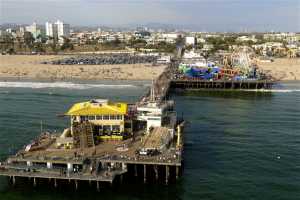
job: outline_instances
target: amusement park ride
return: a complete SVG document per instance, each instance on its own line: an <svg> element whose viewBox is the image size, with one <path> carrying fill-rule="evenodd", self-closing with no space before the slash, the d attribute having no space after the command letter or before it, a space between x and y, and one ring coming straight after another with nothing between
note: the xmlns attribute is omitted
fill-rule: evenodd
<svg viewBox="0 0 300 200"><path fill-rule="evenodd" d="M222 79L223 78L232 78L237 75L244 76L248 77L256 71L255 53L252 48L246 47L240 47L236 49L235 49L233 53L230 55L224 56L223 61L223 63L224 67L220 70L220 74L218 78Z"/></svg>

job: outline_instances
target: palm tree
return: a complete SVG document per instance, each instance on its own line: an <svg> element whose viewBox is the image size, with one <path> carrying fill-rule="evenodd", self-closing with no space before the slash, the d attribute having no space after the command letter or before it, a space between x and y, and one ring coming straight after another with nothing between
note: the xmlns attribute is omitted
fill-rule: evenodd
<svg viewBox="0 0 300 200"><path fill-rule="evenodd" d="M31 51L33 47L33 44L35 40L31 32L24 32L24 36L22 37L24 37L24 41L26 45L29 49Z"/></svg>
<svg viewBox="0 0 300 200"><path fill-rule="evenodd" d="M14 50L14 41L11 35L9 34L3 34L0 39L1 47L2 51L11 51L11 49Z"/></svg>
<svg viewBox="0 0 300 200"><path fill-rule="evenodd" d="M52 48L53 53L57 53L58 51L57 47L58 39L55 35L55 37L48 36L48 40L52 40L51 45L50 43L51 50Z"/></svg>
<svg viewBox="0 0 300 200"><path fill-rule="evenodd" d="M17 36L16 39L16 41L18 45L17 48L18 46L19 52L22 48L23 50L23 45L22 38L19 36Z"/></svg>

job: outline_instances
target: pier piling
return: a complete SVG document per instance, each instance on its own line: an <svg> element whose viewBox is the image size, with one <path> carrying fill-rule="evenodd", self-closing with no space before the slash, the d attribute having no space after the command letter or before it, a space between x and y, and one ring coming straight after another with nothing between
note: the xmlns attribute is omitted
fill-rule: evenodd
<svg viewBox="0 0 300 200"><path fill-rule="evenodd" d="M36 187L37 183L36 182L36 178L33 178L33 186Z"/></svg>
<svg viewBox="0 0 300 200"><path fill-rule="evenodd" d="M147 172L146 171L146 165L144 165L144 182L145 184L147 180L146 179Z"/></svg>
<svg viewBox="0 0 300 200"><path fill-rule="evenodd" d="M137 165L134 165L134 176L137 177L138 176L137 169Z"/></svg>
<svg viewBox="0 0 300 200"><path fill-rule="evenodd" d="M154 165L155 179L157 182L159 177L158 174L158 166L156 165Z"/></svg>
<svg viewBox="0 0 300 200"><path fill-rule="evenodd" d="M180 167L176 166L176 181L178 179L179 175L179 168Z"/></svg>
<svg viewBox="0 0 300 200"><path fill-rule="evenodd" d="M165 179L166 177L165 182L167 186L169 182L169 167L170 166L166 165L166 175Z"/></svg>
<svg viewBox="0 0 300 200"><path fill-rule="evenodd" d="M122 184L123 180L123 175L121 173L120 178L120 184Z"/></svg>
<svg viewBox="0 0 300 200"><path fill-rule="evenodd" d="M99 181L96 182L97 191L100 192L100 188Z"/></svg>
<svg viewBox="0 0 300 200"><path fill-rule="evenodd" d="M75 190L78 190L78 182L79 181L75 180Z"/></svg>
<svg viewBox="0 0 300 200"><path fill-rule="evenodd" d="M58 184L57 186L57 181L54 177L54 187L57 188Z"/></svg>

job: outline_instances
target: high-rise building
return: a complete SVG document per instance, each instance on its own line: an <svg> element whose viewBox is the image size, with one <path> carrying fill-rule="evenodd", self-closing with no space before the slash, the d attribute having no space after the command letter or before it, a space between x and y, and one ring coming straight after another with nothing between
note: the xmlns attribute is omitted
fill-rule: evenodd
<svg viewBox="0 0 300 200"><path fill-rule="evenodd" d="M62 21L59 20L54 23L46 22L45 27L46 32L46 36L52 37L56 37L59 38L63 36L69 36L70 32L70 25L62 22Z"/></svg>
<svg viewBox="0 0 300 200"><path fill-rule="evenodd" d="M63 22L59 20L56 22L55 23L55 24L57 28L57 33L58 37L67 36L69 36L70 32L70 25Z"/></svg>
<svg viewBox="0 0 300 200"><path fill-rule="evenodd" d="M37 26L36 22L35 21L32 25L24 27L26 28L24 29L28 32L32 33L33 37L36 39L38 35L40 35L41 32L40 31Z"/></svg>
<svg viewBox="0 0 300 200"><path fill-rule="evenodd" d="M20 27L19 30L20 33L24 33L25 32L25 28L24 27Z"/></svg>
<svg viewBox="0 0 300 200"><path fill-rule="evenodd" d="M59 43L63 43L63 37L68 37L70 33L70 25L62 22L62 21L59 20L54 23L48 22L45 23L46 36L58 39Z"/></svg>
<svg viewBox="0 0 300 200"><path fill-rule="evenodd" d="M46 36L51 37L55 36L54 35L53 24L48 22L46 22L45 27L46 32Z"/></svg>

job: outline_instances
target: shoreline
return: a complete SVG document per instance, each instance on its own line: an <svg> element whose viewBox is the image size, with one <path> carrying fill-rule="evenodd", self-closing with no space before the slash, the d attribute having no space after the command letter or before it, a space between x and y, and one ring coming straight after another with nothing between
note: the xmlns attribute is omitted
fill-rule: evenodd
<svg viewBox="0 0 300 200"><path fill-rule="evenodd" d="M24 85L31 84L35 87L34 84L40 85L40 84L44 86L42 87L47 87L46 83L47 84L49 84L49 87L54 87L54 89L58 83L60 88L62 83L63 84L69 85L75 85L79 86L81 85L85 85L102 86L100 85L114 86L118 87L119 86L127 86L125 85L139 86L146 87L151 86L151 80L141 80L143 79L137 80L122 80L100 79L54 79L56 80L45 78L33 78L23 77L19 78L13 77L0 77L0 89L3 88L12 87L27 87ZM282 85L300 85L300 80L280 80L282 81L275 82L271 90L274 90L281 89ZM25 84L23 85L21 86L21 84ZM19 86L14 86L17 85Z"/></svg>
<svg viewBox="0 0 300 200"><path fill-rule="evenodd" d="M66 78L55 78L57 79L34 77L1 77L0 75L0 82L27 82L46 83L55 83L59 82L76 83L80 84L80 83L84 84L89 83L99 83L108 82L127 83L134 83L138 84L147 83L151 84L151 80L147 79L87 79L82 77L80 78L72 78L74 79ZM296 83L300 83L300 80L279 80L274 83L274 85L281 84Z"/></svg>
<svg viewBox="0 0 300 200"><path fill-rule="evenodd" d="M8 90L13 89L21 88L38 89L70 89L81 90L88 89L107 88L111 89L130 88L148 88L152 83L148 80L142 80L144 81L138 80L139 81L131 80L115 80L117 81L109 80L79 80L73 81L75 80L69 81L65 80L63 81L57 80L53 81L37 79L31 79L15 80L17 79L4 80L4 81L0 79L0 94L5 93L7 93Z"/></svg>
<svg viewBox="0 0 300 200"><path fill-rule="evenodd" d="M147 79L93 79L77 78L69 79L71 78L57 79L45 78L27 77L0 77L0 82L40 82L45 83L64 82L85 83L89 83L106 82L111 82L115 81L120 82L142 83L151 83L151 80Z"/></svg>

